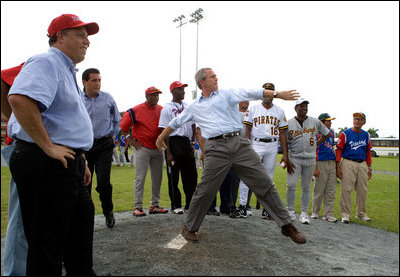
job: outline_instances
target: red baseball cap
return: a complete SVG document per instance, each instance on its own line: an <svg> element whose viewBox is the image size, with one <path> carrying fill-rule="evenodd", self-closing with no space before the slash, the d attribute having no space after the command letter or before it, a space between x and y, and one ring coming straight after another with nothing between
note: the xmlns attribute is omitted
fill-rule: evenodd
<svg viewBox="0 0 400 277"><path fill-rule="evenodd" d="M153 86L148 88L147 88L145 92L146 96L151 94L158 93L162 93L161 90L160 90L157 88Z"/></svg>
<svg viewBox="0 0 400 277"><path fill-rule="evenodd" d="M71 28L76 28L85 26L87 29L88 35L92 35L97 33L99 31L99 27L97 23L93 22L89 23L85 23L82 21L80 19L77 15L69 14L62 14L62 15L52 20L52 21L48 28L48 32L47 37L51 37L59 31L60 31Z"/></svg>
<svg viewBox="0 0 400 277"><path fill-rule="evenodd" d="M173 82L170 86L170 91L172 92L173 89L181 87L187 87L188 85L189 84L184 84L179 81L177 81Z"/></svg>
<svg viewBox="0 0 400 277"><path fill-rule="evenodd" d="M2 80L11 87L14 81L14 80L21 70L24 64L25 63L23 63L18 66L12 68L1 70L1 80Z"/></svg>

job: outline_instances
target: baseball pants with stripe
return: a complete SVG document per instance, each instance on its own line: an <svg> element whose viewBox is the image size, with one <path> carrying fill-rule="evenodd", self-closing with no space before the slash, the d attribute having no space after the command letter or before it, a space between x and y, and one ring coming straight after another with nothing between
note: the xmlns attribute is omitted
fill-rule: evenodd
<svg viewBox="0 0 400 277"><path fill-rule="evenodd" d="M287 207L289 211L294 211L295 207L296 189L298 181L299 176L301 176L301 211L307 213L311 197L311 184L316 162L315 159L298 159L293 157L289 157L291 162L295 165L294 174L287 174Z"/></svg>

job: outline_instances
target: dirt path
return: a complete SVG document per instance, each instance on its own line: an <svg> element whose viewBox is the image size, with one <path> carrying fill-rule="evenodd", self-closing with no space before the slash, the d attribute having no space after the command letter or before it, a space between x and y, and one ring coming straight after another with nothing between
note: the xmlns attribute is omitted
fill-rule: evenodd
<svg viewBox="0 0 400 277"><path fill-rule="evenodd" d="M94 270L99 273L109 272L113 275L181 275L295 275L399 275L399 234L354 224L328 223L320 219L311 221L311 225L302 225L296 221L295 225L307 236L308 242L304 245L297 245L288 238L280 234L280 230L274 222L261 220L259 210L254 210L254 215L245 219L232 219L226 216L206 216L199 233L201 240L197 243L186 242L180 235L184 215L165 214L161 215L149 215L139 218L134 218L130 212L115 213L116 225L111 229L106 228L103 215L96 216L94 239ZM2 239L2 254L5 240Z"/></svg>
<svg viewBox="0 0 400 277"><path fill-rule="evenodd" d="M307 237L309 242L304 245L297 245L288 238L281 235L280 230L274 222L267 221L260 219L260 211L254 210L255 214L247 219L232 219L226 216L206 216L199 233L201 240L197 243L186 243L180 235L184 215L150 215L140 218L134 218L128 211L116 215L117 223L112 230L105 228L103 217L98 217L96 222L94 245L95 252L94 257L95 270L99 272L109 272L116 275L283 275L399 275L399 234L384 231L355 224L327 223L320 219L312 221L310 225L301 225L298 221L294 223Z"/></svg>

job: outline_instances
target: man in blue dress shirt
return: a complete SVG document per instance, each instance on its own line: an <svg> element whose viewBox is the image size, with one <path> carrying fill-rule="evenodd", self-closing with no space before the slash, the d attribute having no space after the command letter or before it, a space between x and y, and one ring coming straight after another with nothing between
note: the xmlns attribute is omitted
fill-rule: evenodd
<svg viewBox="0 0 400 277"><path fill-rule="evenodd" d="M48 52L34 56L27 60L10 90L8 99L13 112L9 121L8 130L9 135L16 140L16 145L10 159L10 170L17 186L25 234L28 242L27 275L62 275L62 262L68 275L93 275L93 258L92 254L94 218L94 206L86 186L90 181L90 172L85 161L84 152L89 150L93 143L93 130L90 118L82 100L82 92L76 82L76 64L83 61L90 43L88 36L98 33L99 28L97 23L83 23L77 15L63 14L52 21L48 29L49 45Z"/></svg>
<svg viewBox="0 0 400 277"><path fill-rule="evenodd" d="M116 104L113 97L109 93L101 91L101 78L100 71L95 68L89 68L83 72L82 77L84 88L84 94L83 98L85 106L88 112L93 126L94 140L92 148L85 154L88 162L88 166L92 177L95 169L96 170L97 182L96 190L99 194L103 212L106 219L106 226L111 229L115 223L115 219L113 214L112 187L110 180L111 167L114 144L113 136L117 135L119 130L119 125L121 118ZM88 186L89 193L91 194L92 180Z"/></svg>
<svg viewBox="0 0 400 277"><path fill-rule="evenodd" d="M205 165L201 181L197 186L190 206L182 232L182 236L189 241L199 241L197 232L223 180L230 169L241 179L245 182L254 193L261 204L270 212L271 216L281 229L282 234L289 237L297 243L306 243L306 238L292 223L289 215L272 181L268 176L263 165L258 156L251 146L251 142L239 134L243 126L237 104L241 101L276 97L286 100L295 100L300 96L295 90L279 92L265 89L251 90L240 89L236 90L218 90L218 77L211 68L202 68L196 73L195 78L197 85L202 91L201 95L177 117L173 119L160 135L156 141L157 148L161 151L166 148L164 140L169 134L186 122L193 120L202 129L202 135L207 141L205 147Z"/></svg>

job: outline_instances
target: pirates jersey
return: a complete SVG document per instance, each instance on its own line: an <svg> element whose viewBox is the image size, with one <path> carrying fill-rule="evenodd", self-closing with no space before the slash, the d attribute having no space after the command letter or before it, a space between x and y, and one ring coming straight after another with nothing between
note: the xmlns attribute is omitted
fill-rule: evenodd
<svg viewBox="0 0 400 277"><path fill-rule="evenodd" d="M279 130L286 129L288 128L288 123L285 116L284 110L274 104L271 108L267 109L264 107L262 103L258 104L250 107L248 114L243 123L252 126L251 134L252 140L255 138L275 138L279 139Z"/></svg>

